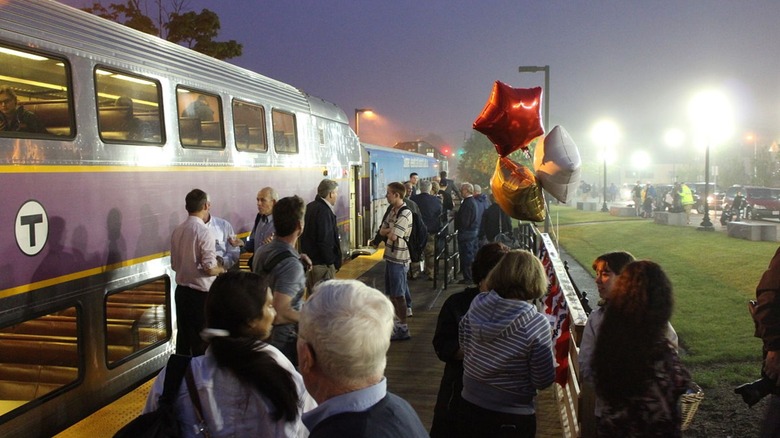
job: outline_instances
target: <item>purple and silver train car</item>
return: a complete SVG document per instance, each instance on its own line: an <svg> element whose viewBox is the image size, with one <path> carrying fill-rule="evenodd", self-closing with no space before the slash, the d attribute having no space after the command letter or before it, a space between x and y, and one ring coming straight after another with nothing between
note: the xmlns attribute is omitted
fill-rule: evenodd
<svg viewBox="0 0 780 438"><path fill-rule="evenodd" d="M52 1L44 0L3 0L0 5L0 96L4 113L0 134L0 183L3 189L0 223L4 230L0 261L0 436L51 436L142 383L163 366L172 349L176 324L172 300L173 276L169 261L171 230L185 219L184 195L194 187L209 192L214 214L230 221L241 236L248 235L256 213L255 194L264 186L274 186L281 197L296 194L312 201L319 181L326 176L340 182L341 195L336 209L346 253L355 241L356 219L362 212L360 190L361 147L342 109L294 87Z"/></svg>

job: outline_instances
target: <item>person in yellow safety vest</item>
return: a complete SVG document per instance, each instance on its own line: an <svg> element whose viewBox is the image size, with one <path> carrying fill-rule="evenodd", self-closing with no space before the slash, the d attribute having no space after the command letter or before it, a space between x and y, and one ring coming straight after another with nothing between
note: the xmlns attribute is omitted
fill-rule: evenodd
<svg viewBox="0 0 780 438"><path fill-rule="evenodd" d="M690 225L690 215L693 204L695 203L692 191L687 185L686 183L682 183L680 189L679 193L682 206L686 216L686 223Z"/></svg>

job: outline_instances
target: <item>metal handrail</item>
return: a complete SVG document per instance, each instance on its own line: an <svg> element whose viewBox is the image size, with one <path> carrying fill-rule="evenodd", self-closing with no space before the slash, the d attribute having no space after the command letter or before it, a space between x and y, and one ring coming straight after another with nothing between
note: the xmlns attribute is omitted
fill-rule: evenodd
<svg viewBox="0 0 780 438"><path fill-rule="evenodd" d="M436 289L438 285L439 270L440 260L444 260L443 290L448 287L450 278L449 274L451 262L456 275L459 271L459 264L452 261L459 261L459 251L456 243L452 245L452 242L457 242L458 231L449 232L451 224L454 222L454 218L448 220L446 224L434 235L434 258L433 281L433 288Z"/></svg>

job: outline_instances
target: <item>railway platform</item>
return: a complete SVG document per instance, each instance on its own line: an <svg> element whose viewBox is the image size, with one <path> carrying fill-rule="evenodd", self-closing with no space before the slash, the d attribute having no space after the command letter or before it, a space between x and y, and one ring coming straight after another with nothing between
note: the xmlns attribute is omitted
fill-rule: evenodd
<svg viewBox="0 0 780 438"><path fill-rule="evenodd" d="M386 373L389 390L405 399L414 407L426 429L430 428L439 385L444 366L434 353L432 341L440 308L448 296L464 289L461 285L451 285L445 290L432 288L433 282L424 280L413 280L409 283L413 301L413 316L407 319L412 336L410 340L390 343ZM58 435L59 438L65 438L89 436L109 437L142 410L152 379L135 390ZM382 249L372 254L360 256L345 263L337 275L338 278L357 279L380 290L384 289L384 263L382 259ZM537 419L538 423L537 438L559 437L564 435L553 387L541 392L537 399Z"/></svg>

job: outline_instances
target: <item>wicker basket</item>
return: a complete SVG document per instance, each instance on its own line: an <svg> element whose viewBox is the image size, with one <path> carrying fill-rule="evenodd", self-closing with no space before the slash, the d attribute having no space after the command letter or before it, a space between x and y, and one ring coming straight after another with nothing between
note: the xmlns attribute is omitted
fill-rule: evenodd
<svg viewBox="0 0 780 438"><path fill-rule="evenodd" d="M688 392L687 392L680 397L681 409L682 425L681 430L687 430L693 419L704 396L703 392L699 385L692 381Z"/></svg>

